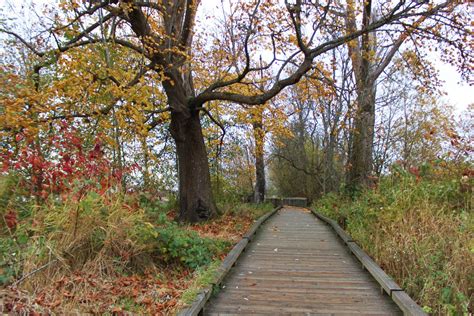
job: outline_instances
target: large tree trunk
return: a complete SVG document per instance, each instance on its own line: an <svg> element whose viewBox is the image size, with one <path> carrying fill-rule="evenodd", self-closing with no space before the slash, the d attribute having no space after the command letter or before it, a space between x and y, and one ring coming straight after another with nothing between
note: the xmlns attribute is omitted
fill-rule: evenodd
<svg viewBox="0 0 474 316"><path fill-rule="evenodd" d="M373 147L375 116L375 78L373 78L371 71L373 61L370 56L374 52L376 41L375 35L368 33L362 36L361 41L357 40L352 45L348 45L349 52L353 65L357 89L357 109L354 121L354 128L352 131L352 136L351 151L348 163L348 172L346 178L346 185L348 189L352 190L369 185L370 176L373 168ZM363 6L363 12L362 27L368 27L372 18L372 0L367 0ZM346 21L348 30L352 31L356 29L356 23L354 11L348 11L349 13ZM350 0L349 4L353 6L353 1Z"/></svg>
<svg viewBox="0 0 474 316"><path fill-rule="evenodd" d="M258 123L254 123L253 128L255 144L255 161L256 177L256 181L254 195L254 199L255 203L263 203L265 196L265 185L266 187L265 178L264 151L264 138L262 124Z"/></svg>
<svg viewBox="0 0 474 316"><path fill-rule="evenodd" d="M373 145L374 137L375 115L375 90L373 85L368 85L363 91L359 92L357 101L358 107L354 124L354 130L352 134L352 143L351 154L349 158L349 171L347 175L347 184L350 189L354 189L361 186L367 186L371 184L371 178L370 178L373 168Z"/></svg>
<svg viewBox="0 0 474 316"><path fill-rule="evenodd" d="M207 220L216 214L216 208L212 196L210 173L209 169L208 158L203 136L200 118L198 109L190 111L180 112L173 111L171 115L171 133L175 141L176 145L178 161L179 185L179 197L180 207L179 220L189 222L197 222Z"/></svg>

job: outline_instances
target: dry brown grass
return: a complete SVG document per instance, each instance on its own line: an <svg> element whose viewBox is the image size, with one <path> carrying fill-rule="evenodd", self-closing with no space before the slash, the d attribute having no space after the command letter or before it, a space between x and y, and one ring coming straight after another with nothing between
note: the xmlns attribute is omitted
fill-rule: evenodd
<svg viewBox="0 0 474 316"><path fill-rule="evenodd" d="M133 197L116 195L112 196L101 196L92 193L79 201L75 199L49 202L37 209L19 224L17 234L29 233L28 243L23 245L19 254L24 259L17 263L21 269L20 276L0 293L3 299L1 306L4 312L18 314L86 314L121 314L125 313L140 314L168 315L173 313L179 305L181 296L185 293L190 300L195 290L188 290L206 281L207 265L195 270L177 260L168 261L160 251L163 246L167 248L178 247L196 237L196 244L214 246L208 249L214 266L230 247L253 222L252 210L241 210L240 215L227 213L211 222L179 227L172 219L173 211L154 208L142 210ZM162 237L166 232L171 244L165 245ZM182 253L192 259L194 252ZM196 263L204 259L198 257ZM153 225L146 220L154 221Z"/></svg>
<svg viewBox="0 0 474 316"><path fill-rule="evenodd" d="M152 225L146 222L143 211L139 209L131 209L119 198L112 200L108 200L104 197L93 194L80 201L71 200L60 204L48 204L33 218L35 235L31 239L34 244L31 253L25 257L25 262L23 266L23 275L30 275L24 281L23 287L33 291L51 282L55 282L72 271L84 270L99 276L108 276L123 272L139 272L153 266L149 251L151 250L148 243L156 234Z"/></svg>
<svg viewBox="0 0 474 316"><path fill-rule="evenodd" d="M322 212L346 224L346 228L352 236L382 267L390 275L427 311L436 315L465 315L473 312L474 288L474 215L472 211L472 191L465 191L459 174L444 170L425 178L416 178L406 174L397 174L381 180L378 189L364 192L354 200L342 196L328 195L316 204Z"/></svg>

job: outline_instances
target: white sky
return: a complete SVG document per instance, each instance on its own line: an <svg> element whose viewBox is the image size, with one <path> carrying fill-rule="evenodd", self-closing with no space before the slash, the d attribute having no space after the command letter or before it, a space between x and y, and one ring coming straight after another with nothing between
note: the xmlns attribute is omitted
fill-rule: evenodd
<svg viewBox="0 0 474 316"><path fill-rule="evenodd" d="M439 56L433 56L433 63L439 71L440 77L444 82L443 89L447 94L445 101L455 107L458 114L466 110L469 104L474 103L474 87L461 80L461 77L457 71L453 66L443 63L439 58ZM222 5L223 0L202 0L199 15L203 16L207 13L215 11ZM3 15L7 12L11 12L12 7L18 8L25 3L30 3L30 1L0 0L0 9ZM59 0L32 0L31 2L35 4L38 9L45 3L59 3ZM16 17L18 12L8 13L8 17Z"/></svg>
<svg viewBox="0 0 474 316"><path fill-rule="evenodd" d="M450 65L443 63L438 59L436 66L440 73L440 78L444 81L444 85L443 89L447 94L446 99L447 103L453 105L459 113L466 110L469 104L474 103L474 87L469 85L469 84L462 80L460 75L457 71L456 68Z"/></svg>
<svg viewBox="0 0 474 316"><path fill-rule="evenodd" d="M469 104L474 103L474 86L470 86L467 82L463 81L456 68L451 65L444 63L437 54L430 52L433 57L432 61L434 65L439 72L439 76L443 83L442 90L447 93L447 96L442 99L447 103L455 107L457 114L461 113L467 109ZM222 2L226 3L233 0L202 0L200 9L198 13L198 17L204 18L206 14L214 14L221 11Z"/></svg>

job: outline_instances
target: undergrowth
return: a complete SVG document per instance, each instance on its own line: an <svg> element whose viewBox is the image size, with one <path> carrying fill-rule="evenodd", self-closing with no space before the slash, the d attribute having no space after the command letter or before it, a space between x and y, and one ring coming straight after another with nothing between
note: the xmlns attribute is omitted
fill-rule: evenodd
<svg viewBox="0 0 474 316"><path fill-rule="evenodd" d="M172 197L162 200L149 194L135 193L123 193L120 189L101 192L91 191L80 193L73 188L61 196L51 195L40 204L20 188L17 176L11 174L0 176L0 214L3 220L0 229L0 285L4 285L0 293L5 298L3 311L17 313L41 312L46 314L70 312L79 313L170 313L178 307L193 300L200 287L207 285L212 274L234 242L238 241L255 219L270 209L268 205L254 206L247 205L222 207L220 215L211 221L192 225L180 225L174 219L176 202Z"/></svg>
<svg viewBox="0 0 474 316"><path fill-rule="evenodd" d="M212 264L205 268L201 268L195 271L195 277L193 281L186 291L182 294L181 300L183 304L191 304L198 294L200 290L212 284L212 282L216 280L218 273L218 269L222 261L216 261L212 263Z"/></svg>
<svg viewBox="0 0 474 316"><path fill-rule="evenodd" d="M382 178L375 189L362 192L353 199L343 195L329 194L314 204L315 208L338 221L367 252L429 313L440 315L467 315L473 312L472 305L474 282L474 217L472 212L473 186L472 170L467 167L448 168L437 165L431 166L425 165L422 174L411 174L396 166L390 175Z"/></svg>
<svg viewBox="0 0 474 316"><path fill-rule="evenodd" d="M128 191L123 187L128 177L140 167L136 164L118 165L108 159L106 153L107 147L100 134L84 138L76 126L63 120L54 130L44 135L45 146L38 146L38 139L21 133L15 136L15 145L0 152L0 284L1 312L16 314L81 314L85 313L100 314L170 314L177 308L181 295L187 288L204 284L208 274L253 222L255 218L268 210L267 206L238 206L238 194L227 194L218 217L207 222L190 225L178 224L175 220L178 207L176 197L150 188L130 187ZM190 290L186 296L190 300L194 291Z"/></svg>
<svg viewBox="0 0 474 316"><path fill-rule="evenodd" d="M274 209L273 205L269 203L254 204L248 203L230 203L222 202L218 204L221 215L226 216L241 217L245 217L253 219L257 219L267 213Z"/></svg>

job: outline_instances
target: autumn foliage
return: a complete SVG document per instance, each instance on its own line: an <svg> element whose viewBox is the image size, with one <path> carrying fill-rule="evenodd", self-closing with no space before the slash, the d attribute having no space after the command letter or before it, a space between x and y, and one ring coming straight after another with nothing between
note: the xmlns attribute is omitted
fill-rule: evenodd
<svg viewBox="0 0 474 316"><path fill-rule="evenodd" d="M2 153L2 172L15 171L23 176L21 185L28 190L34 196L45 199L51 194L64 194L74 189L79 197L89 190L94 190L101 194L105 193L112 185L119 183L122 177L123 170L114 170L110 161L105 157L102 142L99 135L94 139L90 149L86 147L83 140L74 127L65 121L60 124L59 130L44 141L48 148L42 148L34 138L26 137L20 133L15 136L15 148ZM75 183L82 187L74 188Z"/></svg>
<svg viewBox="0 0 474 316"><path fill-rule="evenodd" d="M472 191L472 126L454 119L453 108L442 99L441 83L432 49L469 81L472 72L471 19L466 1L276 1L272 0L242 1L202 1L61 0L57 3L42 0L43 6L12 1L0 6L0 284L6 285L5 311L15 313L170 314L180 306L180 298L195 296L199 277L208 274L258 215L270 210L264 196L304 196L313 201L341 197L331 205L341 223L357 217L358 223L369 223L374 217L382 219L374 226L367 225L362 233L352 222L346 227L372 247L372 238L390 230L390 237L404 231L402 239L420 241L413 223L422 218L412 209L424 203L396 205L389 214L364 205L367 215L353 210L361 197L383 198L385 192L397 196L404 189L420 193L426 200L443 195L442 189L433 190L424 168L443 162L447 167L466 164L460 188L462 195ZM454 271L445 274L457 281L448 285L450 302L436 305L432 294L422 297L418 279L403 279L404 270L393 269L393 253L381 248L374 253L412 293L436 312L463 311L464 298L453 299L466 288ZM423 208L432 230L437 222L456 243L455 228L463 217L438 216ZM455 261L447 263L462 271L465 252L449 245ZM408 229L391 217L399 214L409 215ZM423 264L416 261L411 270L426 278ZM386 187L390 172L403 180ZM448 170L446 177L459 176L458 170ZM243 203L250 201L262 203L254 207ZM445 208L459 210L449 202ZM446 192L455 193L448 184Z"/></svg>

